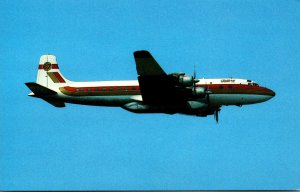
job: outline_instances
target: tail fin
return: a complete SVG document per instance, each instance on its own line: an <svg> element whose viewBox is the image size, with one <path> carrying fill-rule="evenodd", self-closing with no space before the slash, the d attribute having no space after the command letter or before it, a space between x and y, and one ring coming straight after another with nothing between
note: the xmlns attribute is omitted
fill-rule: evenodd
<svg viewBox="0 0 300 192"><path fill-rule="evenodd" d="M51 89L52 88L56 88L64 84L71 82L65 78L61 73L58 66L56 58L54 55L42 55L40 58L39 67L38 65L37 83L43 86Z"/></svg>

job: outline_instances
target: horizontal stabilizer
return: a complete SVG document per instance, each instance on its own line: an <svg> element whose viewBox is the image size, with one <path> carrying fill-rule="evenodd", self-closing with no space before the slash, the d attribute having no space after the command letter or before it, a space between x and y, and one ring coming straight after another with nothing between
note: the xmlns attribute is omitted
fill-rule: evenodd
<svg viewBox="0 0 300 192"><path fill-rule="evenodd" d="M33 82L27 82L29 83L25 83L28 88L37 96L46 96L55 95L58 93L54 91L53 90L49 89L48 88Z"/></svg>
<svg viewBox="0 0 300 192"><path fill-rule="evenodd" d="M60 101L57 101L49 99L42 98L43 100L56 107L65 107L65 103Z"/></svg>
<svg viewBox="0 0 300 192"><path fill-rule="evenodd" d="M51 98L51 96L53 96L57 94L58 93L48 88L36 83L32 82L29 82L24 84L34 93L30 93L29 96L37 97L42 99L52 105L56 107L65 107L65 103L61 101Z"/></svg>

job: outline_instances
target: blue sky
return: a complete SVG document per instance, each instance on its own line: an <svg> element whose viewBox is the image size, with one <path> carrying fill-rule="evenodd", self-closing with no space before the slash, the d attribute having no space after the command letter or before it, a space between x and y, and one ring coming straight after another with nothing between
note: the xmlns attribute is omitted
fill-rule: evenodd
<svg viewBox="0 0 300 192"><path fill-rule="evenodd" d="M21 1L2 0L0 4L0 44L1 78L0 113L0 190L37 190L138 189L300 189L300 109L299 91L300 45L300 1L283 1L224 1L191 1L67 1ZM276 92L276 97L269 101L261 104L239 107L223 107L220 116L220 123L216 124L212 116L203 118L181 115L150 114L140 115L127 112L120 108L112 108L74 105L68 104L66 108L55 108L45 102L26 96L30 92L23 83L36 80L38 62L40 55L50 53L56 55L61 71L67 78L75 81L118 80L137 79L133 51L142 49L149 50L168 73L182 71L192 74L194 64L197 69L197 76L203 78L233 77L252 79Z"/></svg>

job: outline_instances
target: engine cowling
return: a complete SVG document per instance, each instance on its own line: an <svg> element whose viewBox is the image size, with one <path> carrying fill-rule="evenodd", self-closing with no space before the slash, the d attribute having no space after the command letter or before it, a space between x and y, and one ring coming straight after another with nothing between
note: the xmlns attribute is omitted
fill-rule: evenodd
<svg viewBox="0 0 300 192"><path fill-rule="evenodd" d="M178 79L178 81L180 85L188 87L188 86L192 86L194 82L194 78L192 76L184 75L180 75Z"/></svg>
<svg viewBox="0 0 300 192"><path fill-rule="evenodd" d="M132 102L127 104L126 104L121 108L123 108L129 111L137 113L141 113L150 112L154 110L154 108L152 106L140 103L141 102Z"/></svg>
<svg viewBox="0 0 300 192"><path fill-rule="evenodd" d="M173 73L169 75L175 83L177 85L185 87L189 87L193 85L193 84L198 81L194 79L194 77L187 75L184 74L186 73L178 72L177 73Z"/></svg>
<svg viewBox="0 0 300 192"><path fill-rule="evenodd" d="M197 88L193 89L193 94L194 96L203 97L206 95L206 88L202 87L195 87Z"/></svg>
<svg viewBox="0 0 300 192"><path fill-rule="evenodd" d="M203 111L207 109L208 105L207 103L196 101L187 101L187 103L190 109L199 111Z"/></svg>

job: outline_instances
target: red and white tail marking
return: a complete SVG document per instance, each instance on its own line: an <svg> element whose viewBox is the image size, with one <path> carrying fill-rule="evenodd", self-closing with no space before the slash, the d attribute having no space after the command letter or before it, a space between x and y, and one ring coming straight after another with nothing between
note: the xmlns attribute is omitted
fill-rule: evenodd
<svg viewBox="0 0 300 192"><path fill-rule="evenodd" d="M40 59L39 65L38 68L37 83L44 86L54 90L56 89L63 84L69 83L70 81L65 78L61 73L58 66L56 58L54 55L42 55Z"/></svg>

